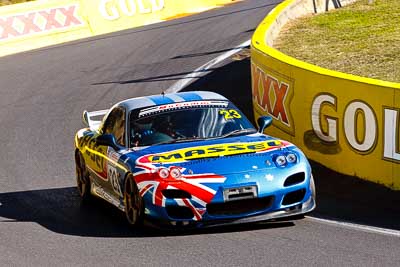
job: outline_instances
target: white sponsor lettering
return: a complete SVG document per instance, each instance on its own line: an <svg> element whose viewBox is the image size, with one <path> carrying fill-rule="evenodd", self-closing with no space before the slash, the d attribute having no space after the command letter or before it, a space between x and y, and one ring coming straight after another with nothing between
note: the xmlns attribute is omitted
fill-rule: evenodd
<svg viewBox="0 0 400 267"><path fill-rule="evenodd" d="M400 161L400 154L396 151L399 145L397 137L399 137L399 121L398 110L384 109L385 122L384 120L385 125L384 130L385 130L384 139L384 158L386 158Z"/></svg>
<svg viewBox="0 0 400 267"><path fill-rule="evenodd" d="M122 205L121 204L119 200L115 198L111 195L105 190L100 186L94 183L92 183L92 192L97 196L107 201L113 205L117 207L121 210L124 211L124 206Z"/></svg>
<svg viewBox="0 0 400 267"><path fill-rule="evenodd" d="M349 105L346 109L344 116L344 125L345 135L347 140L352 147L358 151L365 152L371 149L374 145L376 141L377 135L377 124L373 110L369 106L364 103L356 101ZM362 141L357 140L357 117L359 114L363 116L365 124L364 137Z"/></svg>
<svg viewBox="0 0 400 267"><path fill-rule="evenodd" d="M150 13L152 12L151 8L146 8L144 5L143 1L139 0L137 0L137 3L139 8L139 12L143 14Z"/></svg>
<svg viewBox="0 0 400 267"><path fill-rule="evenodd" d="M163 111L167 111L184 108L198 107L209 106L222 107L226 107L228 106L228 102L224 101L193 101L189 102L183 102L164 105L158 106L153 107L141 110L139 114L139 118L140 117L150 114Z"/></svg>
<svg viewBox="0 0 400 267"><path fill-rule="evenodd" d="M122 12L128 16L133 16L135 15L137 10L136 7L136 6L133 0L129 0L127 1L120 1L120 5Z"/></svg>
<svg viewBox="0 0 400 267"><path fill-rule="evenodd" d="M104 19L112 21L118 19L123 15L131 17L137 14L137 13L141 14L145 14L157 12L163 9L165 5L165 0L101 0L99 6L99 11L101 15Z"/></svg>
<svg viewBox="0 0 400 267"><path fill-rule="evenodd" d="M164 0L150 0L152 8L152 12L155 12L160 11L164 8L165 2L164 4Z"/></svg>
<svg viewBox="0 0 400 267"><path fill-rule="evenodd" d="M107 4L113 0L101 0L99 7L99 11L103 18L111 21L119 18L119 14L117 8L114 6L107 8Z"/></svg>
<svg viewBox="0 0 400 267"><path fill-rule="evenodd" d="M336 109L336 100L334 96L323 94L325 95L320 95L316 97L312 105L311 113L312 125L313 129L316 135L322 140L326 142L337 142L337 118L332 118L326 117L328 128L328 132L324 133L321 127L320 115L323 104L328 104L332 106Z"/></svg>
<svg viewBox="0 0 400 267"><path fill-rule="evenodd" d="M375 111L366 103L360 100L351 102L345 109L343 116L343 126L344 136L351 148L361 153L369 153L373 151L378 141L379 125ZM335 117L330 117L323 114L323 105L331 106L337 112L337 100L335 96L326 93L317 96L312 103L311 120L313 130L317 137L323 141L328 142L338 142L338 129L339 125L338 121L339 116ZM400 150L399 146L400 140L400 125L399 110L394 108L383 108L383 158L392 161L400 161ZM327 131L323 131L321 124L323 119L326 120L327 127ZM358 120L363 120L362 125ZM363 125L363 127L358 126Z"/></svg>

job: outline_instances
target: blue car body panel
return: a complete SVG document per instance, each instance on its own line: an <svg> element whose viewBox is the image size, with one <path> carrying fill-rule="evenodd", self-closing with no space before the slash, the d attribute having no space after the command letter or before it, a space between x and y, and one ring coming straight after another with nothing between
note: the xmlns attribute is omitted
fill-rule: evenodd
<svg viewBox="0 0 400 267"><path fill-rule="evenodd" d="M224 223L230 223L272 219L308 213L315 208L315 190L310 166L304 154L294 144L259 133L221 138L211 138L207 140L190 140L186 142L116 149L96 144L96 137L102 134L101 129L86 128L79 131L76 137L76 150L84 155L86 163L91 171L92 193L105 199L124 211L123 186L128 172L132 174L145 204L145 213L147 218L175 225L181 223L196 223L202 225ZM152 96L123 101L115 106L122 106L129 110L154 106L208 100L227 100L218 94L207 92L188 92L166 95ZM164 179L160 178L158 172L162 168L179 170L182 176L178 179L168 178ZM277 162L278 156L286 158L290 155L296 157L294 162L287 161L280 166Z"/></svg>

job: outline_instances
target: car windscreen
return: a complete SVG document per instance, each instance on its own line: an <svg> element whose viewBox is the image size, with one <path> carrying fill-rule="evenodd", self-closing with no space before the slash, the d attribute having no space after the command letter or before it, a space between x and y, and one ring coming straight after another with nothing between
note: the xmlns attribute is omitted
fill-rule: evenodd
<svg viewBox="0 0 400 267"><path fill-rule="evenodd" d="M245 134L256 132L253 126L240 110L233 105L225 101L225 105L204 106L192 107L183 107L166 109L155 108L131 112L130 117L130 143L131 147L138 146L146 146L164 143L182 142L209 139L228 137L226 136Z"/></svg>

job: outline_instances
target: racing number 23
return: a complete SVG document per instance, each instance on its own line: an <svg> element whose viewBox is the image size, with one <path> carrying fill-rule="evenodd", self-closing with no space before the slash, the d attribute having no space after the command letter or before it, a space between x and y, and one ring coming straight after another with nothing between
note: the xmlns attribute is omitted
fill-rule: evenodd
<svg viewBox="0 0 400 267"><path fill-rule="evenodd" d="M228 110L221 110L220 109L219 114L224 116L225 120L232 119L241 118L241 116L236 110L232 109Z"/></svg>

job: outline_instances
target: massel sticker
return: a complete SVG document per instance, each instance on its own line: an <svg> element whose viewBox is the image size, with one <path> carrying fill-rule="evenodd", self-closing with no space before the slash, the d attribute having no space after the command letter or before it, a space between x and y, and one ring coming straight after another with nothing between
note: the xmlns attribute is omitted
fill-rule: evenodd
<svg viewBox="0 0 400 267"><path fill-rule="evenodd" d="M270 150L279 147L286 145L281 141L273 140L265 142L239 143L221 144L206 146L194 147L176 150L164 153L151 155L148 158L149 162L156 163L172 163L181 162L189 160L199 159L213 157L219 157L239 154L250 153L262 152Z"/></svg>

